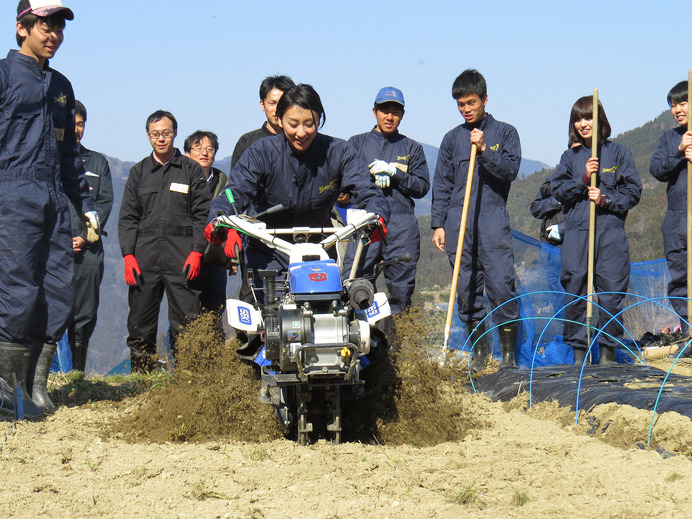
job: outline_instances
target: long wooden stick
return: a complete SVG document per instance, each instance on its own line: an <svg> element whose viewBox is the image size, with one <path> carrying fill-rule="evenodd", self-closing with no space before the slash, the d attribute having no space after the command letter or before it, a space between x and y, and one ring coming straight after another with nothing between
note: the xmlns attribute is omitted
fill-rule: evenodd
<svg viewBox="0 0 692 519"><path fill-rule="evenodd" d="M457 244L455 261L453 270L452 285L450 293L447 313L444 333L443 350L443 354L446 354L448 347L457 288L459 271L467 223L476 158L477 148L476 144L472 144L468 170L466 184L461 220Z"/></svg>
<svg viewBox="0 0 692 519"><path fill-rule="evenodd" d="M687 316L688 323L692 315L692 284L692 256L689 252L689 247L692 242L692 198L689 193L692 193L692 162L688 161L687 164L687 250ZM692 70L688 70L688 106L689 108L689 103L692 99ZM687 123L687 130L692 132L692 117L688 108ZM687 332L692 336L692 331Z"/></svg>
<svg viewBox="0 0 692 519"><path fill-rule="evenodd" d="M589 222L588 262L587 271L587 307L586 316L587 336L587 349L590 345L591 329L593 313L594 273L595 242L596 212L596 202L590 201ZM591 158L597 158L598 154L598 89L594 89L593 94L593 114L592 131L591 154ZM592 173L590 180L591 187L596 187L597 181L597 173Z"/></svg>

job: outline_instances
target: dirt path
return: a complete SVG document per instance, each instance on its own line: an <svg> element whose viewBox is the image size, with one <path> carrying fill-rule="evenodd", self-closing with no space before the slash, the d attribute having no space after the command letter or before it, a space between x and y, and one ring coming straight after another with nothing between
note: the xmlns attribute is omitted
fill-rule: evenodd
<svg viewBox="0 0 692 519"><path fill-rule="evenodd" d="M190 363L181 362L174 379L152 383L139 396L123 397L125 385L106 391L104 380L53 382L52 398L61 404L56 413L42 420L14 423L0 416L0 517L23 518L48 517L285 518L321 518L596 517L632 519L650 517L689 517L692 506L692 421L674 412L656 416L650 448L646 447L652 413L616 404L599 405L581 416L576 426L574 413L547 402L528 409L525 395L503 404L470 392L450 368L441 368L409 350L378 366L365 397L344 413L351 440L335 447L322 439L304 448L282 437L270 407L257 403L258 382L251 368L235 359L234 348L197 336L190 344ZM683 362L676 368L683 373L692 366Z"/></svg>
<svg viewBox="0 0 692 519"><path fill-rule="evenodd" d="M13 431L10 422L0 422L0 470L4 476L0 491L0 517L235 517L289 518L301 516L318 518L379 517L590 517L686 517L691 505L692 462L682 455L665 459L655 451L617 447L583 434L580 429L559 424L560 419L545 418L549 408L527 412L468 395L473 412L483 417L487 426L467 433L466 438L429 447L347 444L333 446L324 441L303 448L286 439L259 443L213 441L202 443L133 443L105 435L134 401L117 406L107 402L75 408L63 408L42 422L20 422ZM686 438L692 441L692 427L687 419Z"/></svg>

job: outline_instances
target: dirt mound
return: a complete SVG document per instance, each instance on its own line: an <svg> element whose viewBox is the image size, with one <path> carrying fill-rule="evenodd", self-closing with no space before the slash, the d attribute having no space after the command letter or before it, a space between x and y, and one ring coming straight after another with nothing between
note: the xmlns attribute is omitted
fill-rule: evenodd
<svg viewBox="0 0 692 519"><path fill-rule="evenodd" d="M225 342L215 329L213 314L204 314L189 325L178 341L177 369L170 380L137 397L138 402L119 423L113 426L112 432L131 441L173 442L192 441L197 442L217 439L262 442L284 436L271 406L258 402L260 378L255 366L239 359L235 354L238 344L235 339ZM343 404L344 440L368 443L426 446L463 438L469 430L485 426L475 411L474 397L467 392L451 368L432 361L428 352L421 345L429 331L421 310L413 310L396 319L397 339L392 341L391 348L374 356L371 365L362 372L366 383L364 396Z"/></svg>
<svg viewBox="0 0 692 519"><path fill-rule="evenodd" d="M448 365L441 365L431 356L431 352L423 346L430 331L430 326L421 310L414 307L395 319L395 331L388 359L390 364L378 367L372 373L380 379L369 388L369 393L364 400L368 405L373 402L389 405L383 410L374 405L370 408L372 413L377 414L377 441L384 444L426 446L435 445L443 442L463 439L470 430L487 426L478 416L482 414L476 412L477 406L462 382L463 378L455 377L456 371ZM390 395L388 400L379 395Z"/></svg>
<svg viewBox="0 0 692 519"><path fill-rule="evenodd" d="M112 432L131 441L174 442L193 441L198 442L222 438L230 440L263 442L282 437L282 433L275 418L272 407L260 403L257 398L260 384L259 377L252 366L240 360L235 353L239 343L234 339L224 342L215 325L215 316L206 312L189 324L178 340L177 368L169 382L153 388L147 393L137 397L138 403L121 421L113 426Z"/></svg>
<svg viewBox="0 0 692 519"><path fill-rule="evenodd" d="M264 442L285 437L271 406L258 402L260 379L257 367L238 358L235 352L239 344L234 340L224 342L215 329L213 315L205 314L189 325L187 331L179 339L178 367L170 380L153 386L150 390L134 398L134 404L123 409L123 418L110 428L109 433L132 442L190 442L223 441ZM414 309L397 318L389 349L373 356L371 365L364 369L365 393L362 397L349 400L345 395L343 405L343 441L368 444L428 446L467 439L471 433L492 427L486 417L488 401L469 390L465 371L436 362L424 345L430 330L422 311ZM563 428L595 437L615 446L626 448L638 444L647 445L652 412L614 404L601 405L580 412L579 425L575 424L574 412L550 402L528 407L528 395L522 395L503 405L508 410L520 410L535 418L556 422ZM686 456L692 455L689 445L690 420L676 413L665 413L656 417L651 438L651 447ZM316 428L315 440L324 437L324 428Z"/></svg>
<svg viewBox="0 0 692 519"><path fill-rule="evenodd" d="M595 406L587 411L580 411L578 423L574 412L567 407L560 407L557 402L544 402L528 407L528 394L523 394L504 404L505 410L519 409L534 418L556 422L567 430L580 434L591 436L616 447L627 449L634 446L656 450L665 457L672 455L679 455L692 458L692 446L689 441L692 430L692 421L676 412L668 412L656 415L652 425L652 412L630 406L612 403Z"/></svg>

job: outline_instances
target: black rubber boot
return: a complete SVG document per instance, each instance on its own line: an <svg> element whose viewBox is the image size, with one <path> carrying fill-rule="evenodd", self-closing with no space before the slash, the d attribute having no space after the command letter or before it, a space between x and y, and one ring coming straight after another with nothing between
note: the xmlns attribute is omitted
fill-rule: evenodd
<svg viewBox="0 0 692 519"><path fill-rule="evenodd" d="M512 368L516 367L515 358L515 351L517 343L520 322L514 322L512 323L504 324L499 329L499 335L502 357L499 368L501 369Z"/></svg>
<svg viewBox="0 0 692 519"><path fill-rule="evenodd" d="M88 344L83 343L79 342L75 342L74 344L70 344L72 355L72 359L73 369L78 371L85 372L86 358L87 354Z"/></svg>
<svg viewBox="0 0 692 519"><path fill-rule="evenodd" d="M472 352L473 356L473 359L470 365L470 368L473 373L479 373L485 368L489 355L489 347L487 339L487 336L481 337L485 331L484 325L479 321L466 322L467 329L470 337L469 342L473 348Z"/></svg>
<svg viewBox="0 0 692 519"><path fill-rule="evenodd" d="M24 346L14 343L10 343L0 342L0 378L6 383L2 386L7 388L7 391L2 390L2 401L0 408L5 411L15 412L14 401L12 393L12 373L16 378L17 386L21 388L22 394L23 414L27 417L36 417L41 416L43 412L31 399L29 395L29 390L27 386L27 375L29 370L31 359L31 351L29 347Z"/></svg>
<svg viewBox="0 0 692 519"><path fill-rule="evenodd" d="M607 365L615 363L615 346L600 346L600 356L599 365Z"/></svg>
<svg viewBox="0 0 692 519"><path fill-rule="evenodd" d="M681 342L679 347L685 350L681 353L677 352L675 354L671 354L670 357L674 357L687 358L692 357L692 342L690 339L689 325L681 319L680 320L681 327L680 331L684 342Z"/></svg>
<svg viewBox="0 0 692 519"><path fill-rule="evenodd" d="M574 365L579 365L579 366L583 365L586 358L586 354L587 350L586 348L581 348L573 347L574 355Z"/></svg>
<svg viewBox="0 0 692 519"><path fill-rule="evenodd" d="M50 399L48 395L47 383L57 344L53 343L45 343L40 345L35 345L31 357L31 363L28 376L28 381L30 381L30 394L34 403L45 412L52 412L57 409Z"/></svg>

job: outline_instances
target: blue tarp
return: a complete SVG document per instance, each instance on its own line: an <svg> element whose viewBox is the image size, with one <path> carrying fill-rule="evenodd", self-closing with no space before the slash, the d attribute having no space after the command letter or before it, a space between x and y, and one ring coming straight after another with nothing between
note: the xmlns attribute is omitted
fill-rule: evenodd
<svg viewBox="0 0 692 519"><path fill-rule="evenodd" d="M58 343L51 367L51 372L56 372L65 373L71 370L73 366L72 361L72 356L67 336L66 332Z"/></svg>
<svg viewBox="0 0 692 519"><path fill-rule="evenodd" d="M517 295L520 309L521 327L521 345L517 353L517 363L521 366L542 366L573 363L573 349L562 341L564 294L560 281L560 249L512 230L517 278ZM680 322L666 298L666 289L669 277L665 259L660 260L632 263L629 293L625 302L626 311L618 318L626 329L623 342L624 347L617 350L615 359L619 362L634 362L627 349L638 352L634 342L647 331L657 334L666 326L673 328ZM466 328L458 318L455 307L450 343L452 348L467 351L472 347L467 341ZM494 355L499 357L500 351L497 330L489 332ZM487 330L494 328L489 302L486 298L489 315L485 322ZM598 358L598 350L596 344L592 352L595 362ZM596 336L597 331L593 331L592 338Z"/></svg>

